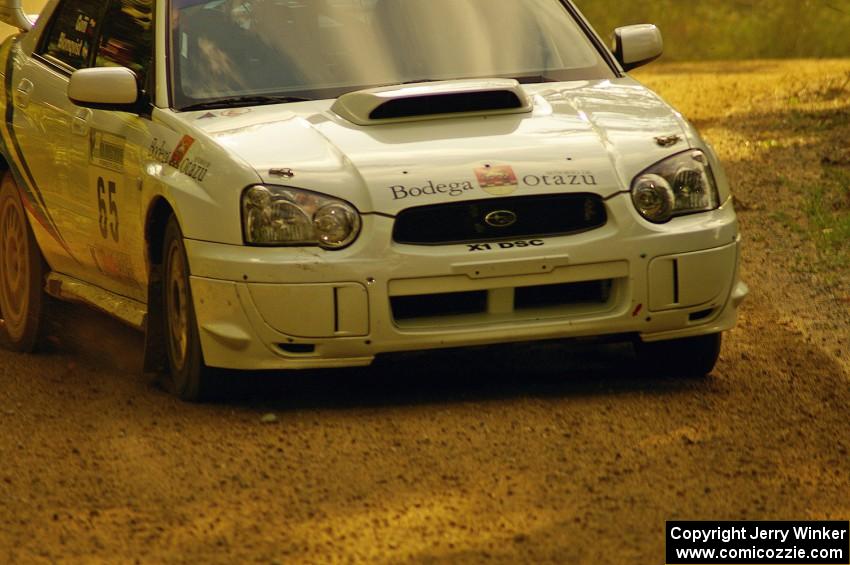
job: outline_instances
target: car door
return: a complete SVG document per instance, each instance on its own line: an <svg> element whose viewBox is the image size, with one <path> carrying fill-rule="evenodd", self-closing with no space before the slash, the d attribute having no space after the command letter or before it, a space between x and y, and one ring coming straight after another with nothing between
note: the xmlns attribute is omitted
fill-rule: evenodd
<svg viewBox="0 0 850 565"><path fill-rule="evenodd" d="M72 176L72 163L83 159L88 152L87 144L78 136L73 135L74 119L80 110L67 99L68 78L73 71L87 66L94 46L96 31L105 7L101 0L63 0L53 13L31 57L20 57L21 63L13 68L12 81L14 100L12 119L14 135L33 195L32 207L38 211L39 229L43 228L49 236L44 238L41 247L53 270L84 279L93 262L87 251L86 238L91 229L90 222L92 202L80 193Z"/></svg>
<svg viewBox="0 0 850 565"><path fill-rule="evenodd" d="M126 66L136 72L140 85L146 85L152 58L153 2L138 0L63 0L55 10L33 55L16 73L16 111L14 121L17 137L51 222L55 225L53 246L47 245L46 254L53 269L118 294L141 301L146 301L146 272L140 203L142 147L149 146L145 113L92 109L74 105L67 97L68 81L75 70L92 66ZM144 108L144 90L139 108Z"/></svg>
<svg viewBox="0 0 850 565"><path fill-rule="evenodd" d="M138 112L77 108L72 117L72 136L88 150L84 153L75 153L71 164L71 182L76 192L88 200L86 224L90 227L85 237L88 255L92 259L93 277L104 277L103 286L112 291L140 301L146 301L146 277L145 246L141 206L143 159L150 144L149 125L150 104L147 96L149 80L152 76L153 44L153 3L136 0L110 0L99 31L93 67L118 66L130 68L136 74L141 90Z"/></svg>

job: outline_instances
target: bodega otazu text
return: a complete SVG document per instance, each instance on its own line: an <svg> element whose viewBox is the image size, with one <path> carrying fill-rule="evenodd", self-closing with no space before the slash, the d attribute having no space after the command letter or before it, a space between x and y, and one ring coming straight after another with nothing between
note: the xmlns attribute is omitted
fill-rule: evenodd
<svg viewBox="0 0 850 565"><path fill-rule="evenodd" d="M415 185L394 185L389 187L395 200L443 195L455 197L476 189L476 182L467 180L448 182L436 182L431 179ZM527 174L519 177L519 185L527 187L544 187L551 186L555 187L574 186L597 186L597 180L595 175L586 171L557 171L540 174Z"/></svg>
<svg viewBox="0 0 850 565"><path fill-rule="evenodd" d="M676 526L671 529L670 534L671 538L677 540L683 539L695 542L708 543L719 541L726 543L733 540L773 540L786 542L789 538L793 541L812 540L844 540L848 530L819 527L803 526L783 528L763 528L758 526L722 527L707 529L693 529Z"/></svg>

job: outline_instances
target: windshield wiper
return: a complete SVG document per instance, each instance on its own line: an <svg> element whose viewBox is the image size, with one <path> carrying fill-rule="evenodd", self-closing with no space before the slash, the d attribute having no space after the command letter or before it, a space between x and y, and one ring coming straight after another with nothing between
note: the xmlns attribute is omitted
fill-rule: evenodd
<svg viewBox="0 0 850 565"><path fill-rule="evenodd" d="M283 103L302 102L309 101L312 99L292 96L250 95L248 96L238 96L213 99L193 104L180 108L181 111L190 111L210 109L216 109L255 105L266 105Z"/></svg>

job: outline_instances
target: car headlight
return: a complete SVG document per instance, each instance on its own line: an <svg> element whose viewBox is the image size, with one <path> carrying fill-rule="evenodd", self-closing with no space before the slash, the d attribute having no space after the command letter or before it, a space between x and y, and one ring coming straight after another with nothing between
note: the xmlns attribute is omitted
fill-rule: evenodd
<svg viewBox="0 0 850 565"><path fill-rule="evenodd" d="M676 216L712 210L719 206L719 198L715 180L705 154L700 150L690 150L670 157L652 166L634 179L631 190L633 202L639 213L648 220L655 223L664 223Z"/></svg>
<svg viewBox="0 0 850 565"><path fill-rule="evenodd" d="M345 201L305 190L282 186L256 185L246 189L242 196L242 215L244 239L247 244L262 246L319 246L326 249L340 249L352 243L359 234L361 223L360 216L356 209Z"/></svg>

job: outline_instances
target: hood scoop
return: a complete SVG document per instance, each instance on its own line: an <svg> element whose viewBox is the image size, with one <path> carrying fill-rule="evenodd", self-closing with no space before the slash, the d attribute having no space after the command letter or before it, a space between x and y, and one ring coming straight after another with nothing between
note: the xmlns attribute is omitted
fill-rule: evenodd
<svg viewBox="0 0 850 565"><path fill-rule="evenodd" d="M475 79L468 80L438 81L377 88L347 93L336 100L331 110L344 119L361 126L460 117L525 113L532 111L531 100L515 79Z"/></svg>

